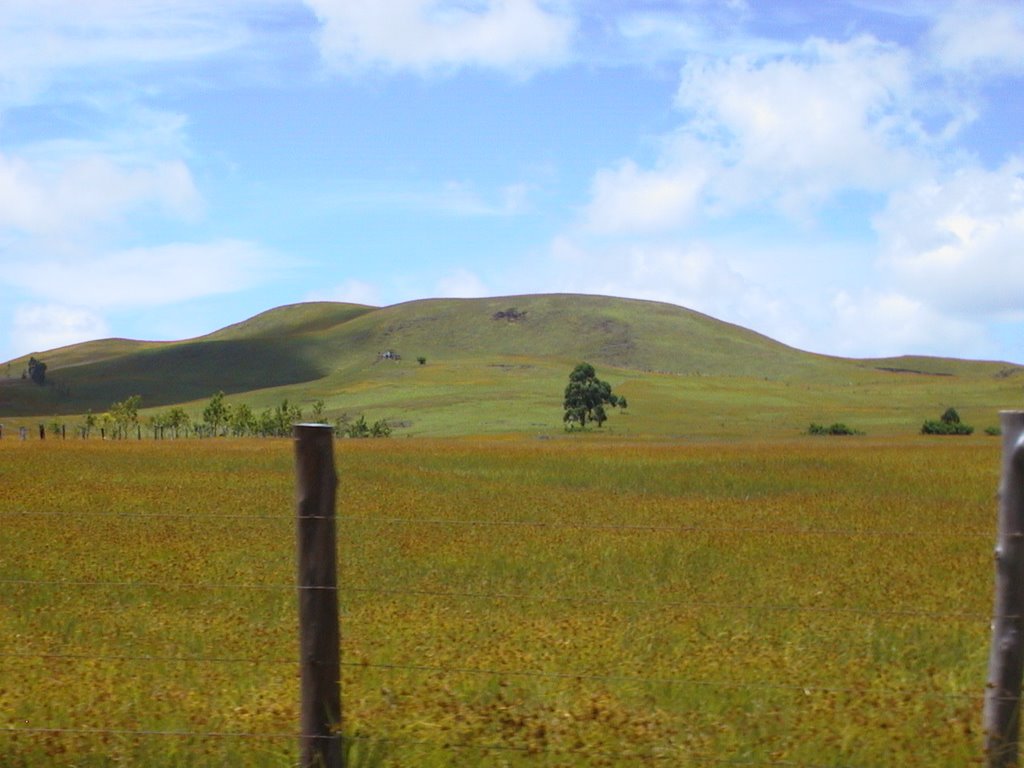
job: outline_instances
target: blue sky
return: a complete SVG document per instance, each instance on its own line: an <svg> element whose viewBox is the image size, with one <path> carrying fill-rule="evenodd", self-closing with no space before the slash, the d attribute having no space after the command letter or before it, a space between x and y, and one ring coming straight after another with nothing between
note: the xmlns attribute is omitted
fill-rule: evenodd
<svg viewBox="0 0 1024 768"><path fill-rule="evenodd" d="M597 293L668 301L749 327L803 349L855 357L916 353L1024 361L1024 6L1020 2L912 0L373 0L0 0L0 360L93 338L181 339L205 333L278 305L309 300L353 301L381 306L419 298L553 292Z"/></svg>

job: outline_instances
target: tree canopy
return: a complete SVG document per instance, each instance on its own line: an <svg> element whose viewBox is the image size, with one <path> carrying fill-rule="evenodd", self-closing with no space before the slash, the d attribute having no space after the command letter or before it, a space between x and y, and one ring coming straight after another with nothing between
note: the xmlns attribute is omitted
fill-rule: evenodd
<svg viewBox="0 0 1024 768"><path fill-rule="evenodd" d="M227 422L230 417L230 408L224 401L224 391L217 391L213 396L203 411L202 416L204 422L209 428L213 436L217 436L221 426Z"/></svg>
<svg viewBox="0 0 1024 768"><path fill-rule="evenodd" d="M576 366L570 374L564 397L564 413L563 420L567 429L584 428L588 422L595 422L599 427L608 419L604 406L609 405L613 407L626 406L625 400L613 394L610 384L597 378L596 371L591 364L584 362Z"/></svg>
<svg viewBox="0 0 1024 768"><path fill-rule="evenodd" d="M113 403L110 407L109 414L115 425L118 435L123 438L127 436L129 428L134 425L138 425L138 412L141 405L142 399L140 395L133 395L121 401Z"/></svg>
<svg viewBox="0 0 1024 768"><path fill-rule="evenodd" d="M34 356L30 358L27 366L29 378L36 384L41 386L45 383L47 366L43 361L37 360Z"/></svg>

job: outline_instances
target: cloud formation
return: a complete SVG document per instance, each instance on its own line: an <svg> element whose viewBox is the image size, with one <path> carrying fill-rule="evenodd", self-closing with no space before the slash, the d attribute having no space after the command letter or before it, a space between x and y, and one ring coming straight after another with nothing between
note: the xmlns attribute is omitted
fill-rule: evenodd
<svg viewBox="0 0 1024 768"><path fill-rule="evenodd" d="M661 137L654 159L645 165L629 157L594 172L583 215L563 238L586 253L612 254L595 273L614 269L615 279L595 288L672 301L755 327L792 343L856 354L883 346L889 351L927 350L934 353L953 346L989 349L979 317L1024 317L1024 264L1018 246L1024 239L1024 161L1014 156L993 170L957 150L956 138L978 115L971 79L979 70L1024 71L1024 13L1019 6L995 3L983 13L977 4L955 3L932 13L923 51L862 34L842 41L809 38L800 43L763 41L745 46L744 53L713 53L700 23L676 25L676 41L693 49L681 68L674 106L681 113L677 129ZM827 225L821 217L838 209L845 222L863 218L860 284L818 285L817 294L791 279L773 278L767 264L746 271L738 264L773 258L756 233L809 232ZM804 267L788 258L783 267L828 276L827 262L850 263L848 245L830 255L827 243ZM642 37L654 32L635 18L629 32ZM750 232L747 238L731 235L723 248L721 231Z"/></svg>
<svg viewBox="0 0 1024 768"><path fill-rule="evenodd" d="M952 70L1005 72L1019 74L1024 73L1024 6L1017 2L974 2L959 0L940 13L930 33L931 44L942 66Z"/></svg>
<svg viewBox="0 0 1024 768"><path fill-rule="evenodd" d="M177 243L121 250L98 255L80 254L70 258L47 258L36 260L23 260L8 267L0 280L33 296L56 302L73 301L75 305L95 310L102 309L158 306L237 291L271 278L274 270L280 268L280 260L253 243L235 240L222 240L208 243Z"/></svg>
<svg viewBox="0 0 1024 768"><path fill-rule="evenodd" d="M46 304L44 305L22 305L15 308L13 318L11 336L17 340L20 349L38 352L90 340L99 339L109 336L109 328L106 322L95 312L78 307L71 307L60 304Z"/></svg>
<svg viewBox="0 0 1024 768"><path fill-rule="evenodd" d="M0 113L14 128L0 153L0 286L11 308L9 333L13 348L48 348L109 334L108 314L126 308L150 308L246 288L264 279L274 259L261 247L239 239L207 237L191 243L179 234L153 238L148 231L198 223L205 205L191 168L186 116L146 104L168 85L156 72L186 74L187 68L251 45L262 16L295 0L226 0L213 4L199 0L99 0L95 4L64 0L6 0L0 30ZM18 112L25 106L53 116L43 131L18 130L33 125L32 110Z"/></svg>
<svg viewBox="0 0 1024 768"><path fill-rule="evenodd" d="M54 84L81 85L85 73L107 72L111 77L123 77L125 69L198 61L236 49L252 41L251 29L244 19L257 17L262 9L283 5L286 0L220 0L214 4L203 0L99 0L93 3L76 0L5 0L3 7L4 24L0 25L0 107L29 103ZM79 99L87 94L77 91Z"/></svg>
<svg viewBox="0 0 1024 768"><path fill-rule="evenodd" d="M118 220L133 210L155 205L165 215L185 217L195 213L199 206L199 196L188 168L181 161L153 162L142 165L124 165L103 154L89 154L73 158L54 167L31 161L24 157L0 153L0 230L11 229L25 234L67 237L87 227Z"/></svg>
<svg viewBox="0 0 1024 768"><path fill-rule="evenodd" d="M379 288L367 282L356 279L348 279L338 285L325 291L318 290L311 293L305 299L309 301L332 301L373 306L380 306L382 302Z"/></svg>
<svg viewBox="0 0 1024 768"><path fill-rule="evenodd" d="M856 295L841 290L833 300L834 321L830 331L830 353L835 354L864 355L868 339L872 356L892 356L910 353L948 356L950 348L973 348L977 357L985 356L994 349L979 323L942 313L919 300L895 291L866 291Z"/></svg>
<svg viewBox="0 0 1024 768"><path fill-rule="evenodd" d="M943 311L1024 314L1024 259L1021 254L1021 245L1024 241L1024 159L1013 158L992 172L974 166L961 168L942 181L929 180L893 194L885 211L876 218L875 224L880 236L882 264L907 294L916 296Z"/></svg>
<svg viewBox="0 0 1024 768"><path fill-rule="evenodd" d="M547 9L541 0L485 0L469 3L446 0L305 0L322 24L319 43L322 56L329 66L344 71L378 67L387 70L411 70L421 73L472 66L522 73L563 62L567 56L575 24L571 17Z"/></svg>
<svg viewBox="0 0 1024 768"><path fill-rule="evenodd" d="M436 284L437 294L442 297L459 298L477 298L489 295L489 289L479 276L466 269L457 269L441 277Z"/></svg>
<svg viewBox="0 0 1024 768"><path fill-rule="evenodd" d="M621 232L663 230L688 224L695 215L730 215L767 204L791 218L806 219L844 190L884 193L929 168L928 156L921 147L931 140L913 110L915 99L911 62L905 51L865 35L842 43L813 39L785 54L765 57L693 58L682 69L675 103L684 115L679 129L664 140L654 168L644 169L629 159L595 173L586 220L593 230Z"/></svg>
<svg viewBox="0 0 1024 768"><path fill-rule="evenodd" d="M727 254L707 242L680 243L665 241L591 244L560 235L550 244L550 259L556 271L559 291L606 295L621 295L676 304L734 323L749 325L756 320L761 331L780 338L796 334L800 319L787 314L784 304L755 282L749 279Z"/></svg>

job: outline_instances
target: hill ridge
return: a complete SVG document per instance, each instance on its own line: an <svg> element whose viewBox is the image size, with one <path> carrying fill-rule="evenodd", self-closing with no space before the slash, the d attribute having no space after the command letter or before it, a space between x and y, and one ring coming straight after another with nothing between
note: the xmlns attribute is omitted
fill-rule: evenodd
<svg viewBox="0 0 1024 768"><path fill-rule="evenodd" d="M567 371L582 359L592 363L605 375L638 394L669 403L688 397L719 402L719 425L738 419L727 392L747 391L745 407L776 407L791 410L807 398L835 399L832 393L845 387L893 388L919 399L965 400L955 391L970 382L984 391L1012 389L1019 367L1009 363L909 356L894 358L850 359L802 351L757 332L687 308L656 301L581 294L524 294L478 298L425 298L382 307L336 302L305 302L276 307L203 336L176 341L97 340L34 354L48 364L49 384L42 388L16 378L0 379L0 416L46 416L103 411L113 402L138 393L148 409L201 403L217 390L263 407L286 398L301 404L323 399L331 415L354 410L379 412L407 423L403 414L418 413L426 434L453 432L444 422L472 407L485 423L461 431L521 430L536 422L527 417L495 416L493 410L556 411ZM12 370L28 356L10 362ZM931 375L910 377L907 370Z"/></svg>

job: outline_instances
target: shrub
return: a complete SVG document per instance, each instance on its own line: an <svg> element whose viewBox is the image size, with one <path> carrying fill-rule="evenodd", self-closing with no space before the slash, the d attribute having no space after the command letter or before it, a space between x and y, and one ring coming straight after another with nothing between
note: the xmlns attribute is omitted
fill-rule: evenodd
<svg viewBox="0 0 1024 768"><path fill-rule="evenodd" d="M953 407L947 408L938 421L934 420L926 420L923 425L921 431L922 434L940 435L969 435L973 433L974 429L970 426L962 423L959 414Z"/></svg>
<svg viewBox="0 0 1024 768"><path fill-rule="evenodd" d="M985 434L992 436L1000 436L1002 433L1000 427L996 426L990 426L985 428Z"/></svg>
<svg viewBox="0 0 1024 768"><path fill-rule="evenodd" d="M837 422L827 427L816 423L811 423L807 431L808 435L860 435L865 434L842 423Z"/></svg>
<svg viewBox="0 0 1024 768"><path fill-rule="evenodd" d="M974 430L972 426L967 425L957 422L952 422L940 420L926 420L923 425L921 430L922 434L939 435L968 435L972 434Z"/></svg>
<svg viewBox="0 0 1024 768"><path fill-rule="evenodd" d="M366 422L365 416L360 415L358 419L345 428L345 433L348 438L385 438L391 436L391 428L385 420L378 420L371 425Z"/></svg>

